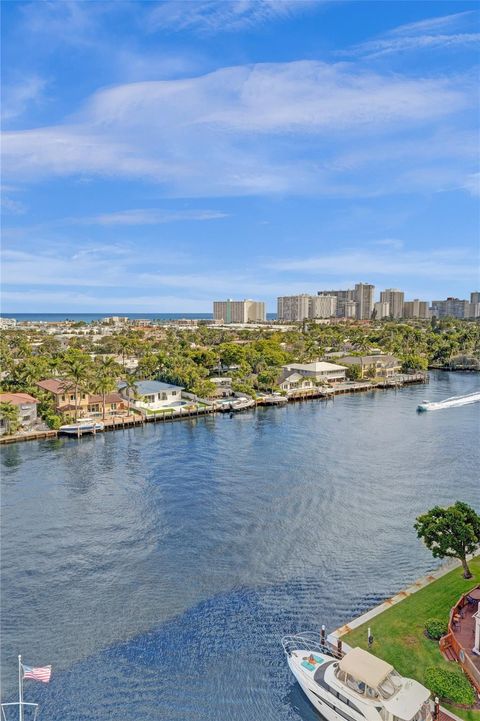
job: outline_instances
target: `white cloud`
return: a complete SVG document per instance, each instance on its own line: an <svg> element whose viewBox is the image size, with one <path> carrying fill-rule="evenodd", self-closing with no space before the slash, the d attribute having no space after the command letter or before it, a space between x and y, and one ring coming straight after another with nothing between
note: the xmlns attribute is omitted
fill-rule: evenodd
<svg viewBox="0 0 480 721"><path fill-rule="evenodd" d="M181 0L164 0L164 2L156 3L147 18L148 27L152 30L162 30L167 29L176 32L191 30L206 34L229 31L237 31L274 20L283 19L320 4L318 0L198 0L187 4Z"/></svg>
<svg viewBox="0 0 480 721"><path fill-rule="evenodd" d="M346 51L342 51L340 55L367 55L370 59L390 54L439 48L445 49L463 47L467 48L479 44L480 40L480 35L477 31L478 25L472 21L475 16L473 10L450 15L437 17L399 26L385 33L379 37L354 46ZM469 24L473 31L469 32Z"/></svg>
<svg viewBox="0 0 480 721"><path fill-rule="evenodd" d="M475 197L480 197L480 172L476 172L478 173L473 173L467 176L463 185L462 188L466 190L471 195Z"/></svg>
<svg viewBox="0 0 480 721"><path fill-rule="evenodd" d="M362 251L353 250L299 259L290 258L271 262L267 267L272 270L311 274L323 274L337 276L349 274L353 277L389 276L394 279L402 276L413 277L418 276L428 279L432 278L450 280L475 280L477 273L476 263L472 261L471 253L460 248L450 251L411 251L394 248L390 251L369 249Z"/></svg>
<svg viewBox="0 0 480 721"><path fill-rule="evenodd" d="M452 29L464 24L472 18L474 11L463 11L463 12L430 18L398 26L386 34L397 35L413 35L411 34L421 35L428 33L433 34L437 33L441 34L447 29Z"/></svg>
<svg viewBox="0 0 480 721"><path fill-rule="evenodd" d="M209 196L285 193L340 195L385 193L384 179L370 174L370 185L348 173L349 169L335 164L335 155L357 152L360 136L364 148L377 147L383 139L409 136L412 146L425 147L425 138L417 135L469 108L474 101L468 80L442 78L412 78L375 73L347 63L327 64L315 60L225 68L197 77L175 80L142 82L120 85L97 92L75 116L56 126L5 133L3 145L5 175L32 179L53 176L91 176L139 178L162 184L166 195ZM470 169L461 168L464 176Z"/></svg>
<svg viewBox="0 0 480 721"><path fill-rule="evenodd" d="M45 79L33 74L32 76L18 80L14 83L8 84L3 88L2 95L2 108L1 113L2 123L21 116L32 104L37 104L42 100L47 83Z"/></svg>
<svg viewBox="0 0 480 721"><path fill-rule="evenodd" d="M206 221L228 217L227 213L211 210L166 210L144 209L133 209L103 214L83 219L78 220L79 223L91 225L96 224L105 226L118 225L153 225L184 221Z"/></svg>

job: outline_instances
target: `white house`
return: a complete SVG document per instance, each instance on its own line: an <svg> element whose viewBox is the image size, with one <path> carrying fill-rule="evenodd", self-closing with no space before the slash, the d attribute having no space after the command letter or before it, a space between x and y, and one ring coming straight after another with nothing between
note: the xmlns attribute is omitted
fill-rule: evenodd
<svg viewBox="0 0 480 721"><path fill-rule="evenodd" d="M296 373L305 378L307 378L316 383L326 382L333 383L345 381L347 367L331 363L317 361L312 363L300 364L295 363L283 366L283 377L285 378L288 373Z"/></svg>
<svg viewBox="0 0 480 721"><path fill-rule="evenodd" d="M315 387L315 383L313 379L302 375L299 373L291 371L285 371L282 376L278 384L281 390L288 392L293 391L307 389Z"/></svg>
<svg viewBox="0 0 480 721"><path fill-rule="evenodd" d="M135 384L136 394L123 383L119 384L119 391L124 398L128 399L133 407L140 409L153 411L168 407L173 407L181 405L182 401L181 399L182 387L158 381L144 380L146 381L137 381Z"/></svg>

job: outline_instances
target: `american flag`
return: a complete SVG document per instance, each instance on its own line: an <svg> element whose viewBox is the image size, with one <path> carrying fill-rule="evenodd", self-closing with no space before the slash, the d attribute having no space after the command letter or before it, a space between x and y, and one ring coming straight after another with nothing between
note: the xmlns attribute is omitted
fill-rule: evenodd
<svg viewBox="0 0 480 721"><path fill-rule="evenodd" d="M52 667L49 665L45 667L30 667L22 664L24 674L23 677L25 679L30 679L40 681L46 683L50 681Z"/></svg>

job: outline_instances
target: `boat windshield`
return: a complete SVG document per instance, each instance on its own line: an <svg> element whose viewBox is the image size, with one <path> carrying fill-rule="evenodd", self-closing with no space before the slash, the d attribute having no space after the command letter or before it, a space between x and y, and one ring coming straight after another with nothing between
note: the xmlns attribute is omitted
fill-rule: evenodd
<svg viewBox="0 0 480 721"><path fill-rule="evenodd" d="M387 676L382 683L378 686L378 690L383 699L389 699L396 694L401 687L402 683L402 678L394 669Z"/></svg>

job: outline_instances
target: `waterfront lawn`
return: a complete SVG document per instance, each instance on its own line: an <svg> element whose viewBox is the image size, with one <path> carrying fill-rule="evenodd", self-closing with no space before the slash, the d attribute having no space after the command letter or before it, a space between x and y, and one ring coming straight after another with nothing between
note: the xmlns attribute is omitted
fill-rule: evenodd
<svg viewBox="0 0 480 721"><path fill-rule="evenodd" d="M367 648L367 630L369 626L374 637L372 652L392 664L402 675L414 678L423 683L425 669L430 666L442 667L455 670L455 664L444 659L439 650L438 643L425 637L424 633L425 621L430 618L448 619L450 610L463 593L480 583L480 555L469 563L474 578L467 580L463 578L461 567L455 569L343 637L347 645ZM480 721L480 711L467 711L450 707L454 713L468 721Z"/></svg>

